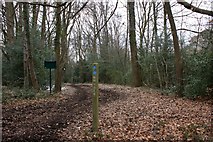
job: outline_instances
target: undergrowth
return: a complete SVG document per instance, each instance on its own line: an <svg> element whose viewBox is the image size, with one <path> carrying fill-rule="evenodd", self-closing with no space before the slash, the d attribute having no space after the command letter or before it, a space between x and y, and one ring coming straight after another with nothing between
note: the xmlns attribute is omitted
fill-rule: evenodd
<svg viewBox="0 0 213 142"><path fill-rule="evenodd" d="M6 103L17 100L27 100L41 98L45 98L49 96L49 93L44 91L42 91L36 92L35 90L31 89L27 89L27 90L22 88L16 87L9 87L3 86L2 88L2 92L1 101L2 103Z"/></svg>

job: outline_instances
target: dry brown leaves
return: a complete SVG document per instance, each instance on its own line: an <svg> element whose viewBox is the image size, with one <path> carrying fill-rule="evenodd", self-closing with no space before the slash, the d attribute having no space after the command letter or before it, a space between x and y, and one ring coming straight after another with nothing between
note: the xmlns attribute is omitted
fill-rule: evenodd
<svg viewBox="0 0 213 142"><path fill-rule="evenodd" d="M91 112L85 113L73 123L70 127L67 128L60 134L68 136L68 139L91 139L95 138L103 140L210 140L211 109L211 105L207 103L203 102L188 100L186 99L160 95L160 92L151 89L143 88L134 88L115 85L106 85L102 84L99 85L100 89L100 121L100 128L99 126L100 131L98 135L94 135L90 131L92 124Z"/></svg>
<svg viewBox="0 0 213 142"><path fill-rule="evenodd" d="M42 113L42 115L38 113L29 113L25 114L25 117L29 117L34 122L31 127L37 127L41 125L36 122L44 120L41 126L45 126L37 132L54 130L49 137L54 134L54 139L50 140L64 141L83 140L94 140L98 141L105 140L157 140L155 141L164 140L168 140L172 141L181 140L212 140L210 128L211 124L211 104L201 101L195 101L169 96L164 96L158 91L146 88L135 88L116 85L109 85L103 84L99 85L100 91L100 95L99 132L95 134L91 132L92 124L91 96L92 88L91 84L80 84L75 86L67 85L67 89L65 89L59 97L42 100L37 100L30 103L29 102L16 104L11 104L2 108L7 109L3 112L8 113L10 109L17 107L33 105L37 107L46 103L45 108ZM4 123L14 123L14 127L22 127L22 124L14 120L8 120ZM13 114L16 119L21 118L22 114L18 113ZM7 129L12 131L13 127L8 125ZM25 132L28 130L23 128L21 132ZM65 120L63 127L59 126ZM33 106L27 109L35 109ZM44 118L48 116L48 120ZM36 110L41 112L41 109ZM9 132L4 135L9 135ZM9 117L9 114L5 116Z"/></svg>

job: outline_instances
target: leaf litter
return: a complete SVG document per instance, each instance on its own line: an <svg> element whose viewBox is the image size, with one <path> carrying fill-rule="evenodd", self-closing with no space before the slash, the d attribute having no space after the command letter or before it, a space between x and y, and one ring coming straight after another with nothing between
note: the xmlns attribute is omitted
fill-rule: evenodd
<svg viewBox="0 0 213 142"><path fill-rule="evenodd" d="M92 133L92 85L90 84L78 84L74 85L70 84L66 84L66 88L59 94L43 99L21 101L7 104L3 104L2 108L3 112L2 127L3 125L3 141L78 141L76 140L88 141L92 140L97 141L120 140L125 141L131 140L156 141L163 140L176 141L182 140L187 141L204 140L202 141L212 140L211 133L211 116L212 104L205 101L194 101L178 97L161 95L161 92L153 89L143 88L135 88L126 86L99 84L99 133Z"/></svg>

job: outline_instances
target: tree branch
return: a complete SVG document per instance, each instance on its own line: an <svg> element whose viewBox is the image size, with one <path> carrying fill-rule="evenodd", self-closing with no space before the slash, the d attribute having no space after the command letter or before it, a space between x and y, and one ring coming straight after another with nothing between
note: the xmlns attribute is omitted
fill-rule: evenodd
<svg viewBox="0 0 213 142"><path fill-rule="evenodd" d="M112 11L110 16L109 17L102 26L97 32L95 35L95 37L99 34L101 30L105 27L108 22L114 14L117 8L118 4L118 0L117 0L116 5L113 11Z"/></svg>
<svg viewBox="0 0 213 142"><path fill-rule="evenodd" d="M189 31L190 32L197 33L198 34L202 32L195 31L193 30L182 28L181 29L177 29L177 31L180 30Z"/></svg>
<svg viewBox="0 0 213 142"><path fill-rule="evenodd" d="M177 4L178 3L182 5L186 8L192 10L194 12L196 12L202 14L208 15L213 17L213 11L211 11L199 8L192 5L188 3L183 0L177 0Z"/></svg>
<svg viewBox="0 0 213 142"><path fill-rule="evenodd" d="M69 2L60 12L60 13L65 10L68 6L72 4L72 2Z"/></svg>
<svg viewBox="0 0 213 142"><path fill-rule="evenodd" d="M86 8L86 6L89 1L88 1L86 2L85 2L81 8L77 11L75 13L71 18L72 20L85 6Z"/></svg>
<svg viewBox="0 0 213 142"><path fill-rule="evenodd" d="M57 6L51 5L49 4L37 3L23 2L19 2L22 3L26 3L30 5L39 5L44 6L51 7L55 8L64 6L64 4L65 6L67 2L65 2Z"/></svg>

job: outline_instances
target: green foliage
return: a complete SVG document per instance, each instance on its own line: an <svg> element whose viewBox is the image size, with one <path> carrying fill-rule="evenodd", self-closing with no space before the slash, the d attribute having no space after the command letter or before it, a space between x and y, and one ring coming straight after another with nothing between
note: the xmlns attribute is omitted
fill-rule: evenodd
<svg viewBox="0 0 213 142"><path fill-rule="evenodd" d="M184 95L187 97L192 98L196 98L197 96L201 96L206 95L206 90L208 86L212 83L211 77L213 72L212 73L211 66L211 57L208 51L201 51L200 52L192 54L185 54L184 62L185 66L184 68L185 78L185 82Z"/></svg>
<svg viewBox="0 0 213 142"><path fill-rule="evenodd" d="M78 83L91 82L92 80L92 63L96 62L99 63L99 82L103 83L120 84L130 84L131 71L131 67L129 61L125 56L125 50L121 48L110 47L112 48L109 52L111 53L106 54L106 53L101 56L97 55L96 56L91 53L87 53L85 59L80 61L74 62L76 61L71 61L71 64L68 65L70 68L66 71L64 79L67 81L70 81L74 83ZM67 75L72 75L70 76L69 76L69 80ZM106 52L108 52L107 51L103 51Z"/></svg>
<svg viewBox="0 0 213 142"><path fill-rule="evenodd" d="M126 67L120 64L113 63L113 61L110 65L108 62L104 62L100 59L96 61L99 63L99 76L100 80L98 80L102 83L122 84L129 84L130 82L130 76L131 74L129 65L126 65ZM74 63L76 62L71 62L73 63L66 66L69 68L66 68L64 79L65 82L82 83L87 82L91 82L92 80L92 62L84 60L80 63L81 62Z"/></svg>
<svg viewBox="0 0 213 142"><path fill-rule="evenodd" d="M74 62L69 62L65 67L64 75L63 80L65 83L72 82L73 84L74 80L73 76L74 72L74 66L75 66Z"/></svg>
<svg viewBox="0 0 213 142"><path fill-rule="evenodd" d="M82 62L76 62L78 63L72 62L72 65L70 64L67 66L71 66L73 67L68 70L67 69L66 73L65 77L67 81L75 83L80 83L91 82L92 80L91 81L92 71L92 64L85 60L80 61ZM68 71L70 70L71 72L69 73L67 72ZM70 75L72 76L67 76ZM69 78L71 79L68 79Z"/></svg>
<svg viewBox="0 0 213 142"><path fill-rule="evenodd" d="M172 52L168 52L165 56L165 54L161 52L158 53L154 52L149 52L145 54L147 55L139 55L139 62L141 66L143 75L143 81L147 86L160 88L160 82L162 86L162 89L165 89L174 88L174 86L173 82L175 82L175 78L174 69L175 71L174 64L174 56Z"/></svg>
<svg viewBox="0 0 213 142"><path fill-rule="evenodd" d="M191 80L190 78L185 86L184 93L184 94L186 97L191 98L196 98L196 97L201 95L205 95L205 91L207 86L205 85L207 84L203 82L201 78L191 78Z"/></svg>
<svg viewBox="0 0 213 142"><path fill-rule="evenodd" d="M41 45L42 43L40 37L40 32L38 31L32 31L31 41L33 46L32 54L35 68L36 76L41 87L45 86L45 85L49 84L49 70L44 67L44 61L47 60L54 60L54 48L51 48L45 45ZM52 75L52 78L54 78L54 75Z"/></svg>
<svg viewBox="0 0 213 142"><path fill-rule="evenodd" d="M31 99L35 97L36 96L36 92L35 91L30 89L28 90L24 90L18 87L3 87L2 93L3 91L2 100L3 103L8 102L15 99Z"/></svg>
<svg viewBox="0 0 213 142"><path fill-rule="evenodd" d="M120 64L122 63L111 62L110 64L108 63L100 62L100 82L107 83L117 84L121 84L125 85L126 84L130 84L130 78L131 74L129 65L125 65L127 66Z"/></svg>
<svg viewBox="0 0 213 142"><path fill-rule="evenodd" d="M2 73L3 71L2 80L3 85L18 87L22 87L24 82L24 56L24 49L23 38L21 37L17 37L19 38L16 38L13 44L8 44L4 49L5 53L9 56L9 61L6 56L3 55L2 60ZM49 76L49 70L44 69L44 61L52 59L53 53L53 49L41 45L41 40L39 36L39 32L37 32L32 35L31 40L33 46L32 53L34 64L35 69L37 78L41 87L47 84L49 79L48 74Z"/></svg>
<svg viewBox="0 0 213 142"><path fill-rule="evenodd" d="M24 74L23 73L23 47L21 39L17 39L13 44L7 44L5 48L4 47L4 52L8 55L9 59L7 59L3 54L2 59L2 73L3 71L2 77L2 81L3 85L9 85L18 86L22 86L23 78Z"/></svg>
<svg viewBox="0 0 213 142"><path fill-rule="evenodd" d="M20 87L9 87L3 86L2 89L2 98L1 98L3 103L7 103L11 101L18 100L30 99L45 98L49 96L45 94L47 93L43 91L36 92L35 90L31 89L24 89Z"/></svg>
<svg viewBox="0 0 213 142"><path fill-rule="evenodd" d="M155 85L152 86L156 86L156 83L155 83L157 78L157 75L155 66L155 62L153 57L154 55L150 53L145 56L139 56L139 61L142 68L143 78L143 82L148 85L155 84Z"/></svg>

